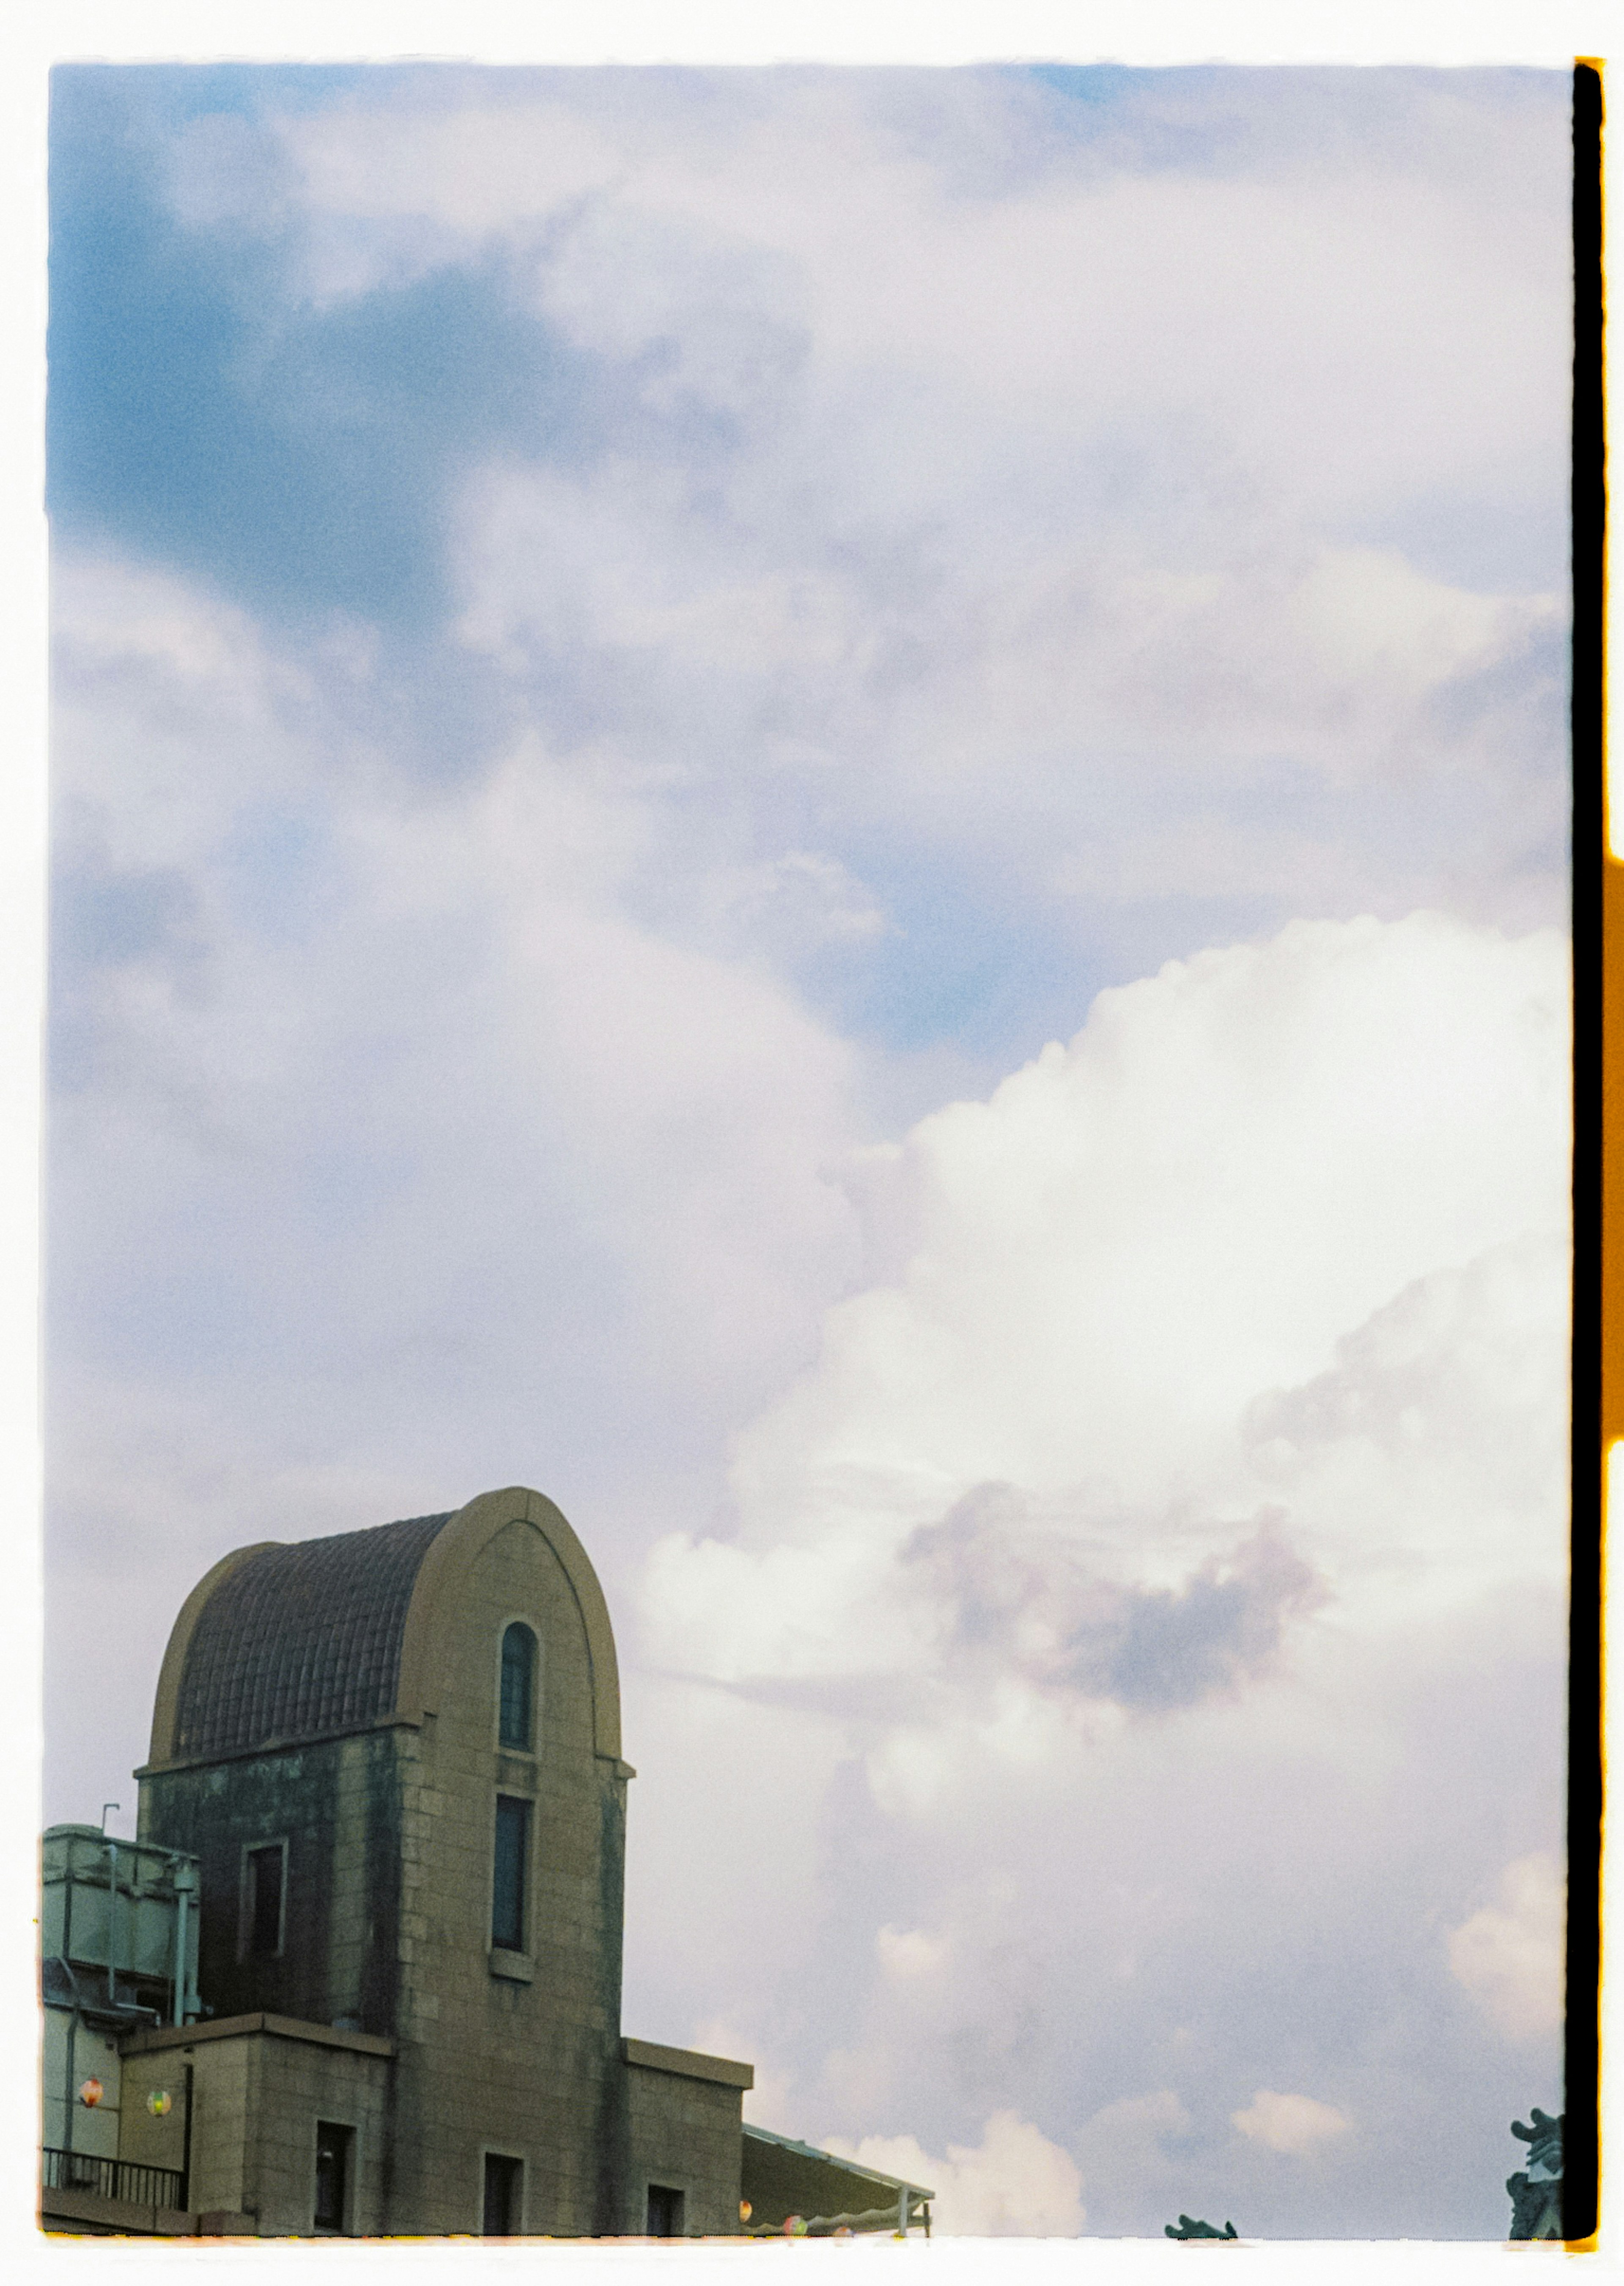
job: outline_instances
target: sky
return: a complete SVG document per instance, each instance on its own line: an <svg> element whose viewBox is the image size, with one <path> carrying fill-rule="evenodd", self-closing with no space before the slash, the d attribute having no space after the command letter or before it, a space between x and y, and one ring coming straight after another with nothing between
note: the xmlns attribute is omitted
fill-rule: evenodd
<svg viewBox="0 0 1624 2286"><path fill-rule="evenodd" d="M132 1793L169 1620L207 1565L243 1541L350 1530L524 1481L559 1501L603 1575L621 1647L632 1787L627 2028L755 2061L752 2117L937 2187L946 2230L1153 2235L1182 2210L1266 2236L1502 2236L1512 2117L1560 2104L1566 1232L1567 75L1534 70L644 70L72 66L53 76L50 468L55 646L47 1267L49 1818Z"/></svg>

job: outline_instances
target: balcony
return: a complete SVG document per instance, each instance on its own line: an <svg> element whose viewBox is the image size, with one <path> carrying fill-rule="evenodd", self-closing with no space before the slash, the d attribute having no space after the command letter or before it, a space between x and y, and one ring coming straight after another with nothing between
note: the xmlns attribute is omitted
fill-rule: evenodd
<svg viewBox="0 0 1624 2286"><path fill-rule="evenodd" d="M46 2189L83 2192L138 2206L174 2211L185 2209L185 2178L180 2171L130 2163L47 2147L42 2153L42 2185Z"/></svg>

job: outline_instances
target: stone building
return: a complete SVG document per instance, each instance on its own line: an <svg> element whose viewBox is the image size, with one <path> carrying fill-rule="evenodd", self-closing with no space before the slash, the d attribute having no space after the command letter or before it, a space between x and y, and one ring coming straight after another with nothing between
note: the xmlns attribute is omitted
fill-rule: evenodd
<svg viewBox="0 0 1624 2286"><path fill-rule="evenodd" d="M177 2170L188 2212L255 2234L698 2235L770 2227L789 2146L742 2127L751 2065L622 2037L620 1998L627 1784L613 1637L601 1586L574 1532L550 1500L522 1487L483 1494L460 1510L295 1544L261 1542L228 1555L197 1585L175 1621L158 1684L149 1760L140 1771L139 1844L197 1869L196 1990L209 2006L202 2018L126 2029L120 2041L125 2115L150 2166ZM922 2219L929 2192L809 2151L848 2206Z"/></svg>

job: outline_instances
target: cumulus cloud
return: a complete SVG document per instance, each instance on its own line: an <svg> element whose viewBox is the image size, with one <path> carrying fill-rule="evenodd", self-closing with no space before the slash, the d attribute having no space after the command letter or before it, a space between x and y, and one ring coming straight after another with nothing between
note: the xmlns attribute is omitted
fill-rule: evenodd
<svg viewBox="0 0 1624 2286"><path fill-rule="evenodd" d="M282 114L271 129L305 213L387 259L410 223L423 262L503 239L536 255L539 284L600 347L703 334L729 287L775 255L832 350L847 359L1034 390L1058 419L1079 390L1123 406L1177 392L1147 319L1176 289L1208 390L1259 426L1270 380L1245 349L1277 316L1283 280L1315 307L1275 386L1334 372L1319 419L1368 385L1376 348L1362 323L1370 304L1389 302L1415 383L1403 425L1377 415L1360 428L1410 475L1500 443L1523 450L1549 413L1524 364L1516 406L1444 382L1429 293L1472 327L1485 364L1496 367L1539 291L1526 258L1563 199L1561 164L1539 108L1481 82L1462 92L1422 75L1391 79L1355 128L1334 86L1308 75L1228 97L1219 129L1209 93L1190 79L1117 89L1108 107L1084 119L1042 83L1013 73L911 74L687 74L684 92L616 75L478 75L390 89L387 110L359 91L319 111ZM1097 290L1034 311L1028 281L1071 260ZM1347 452L1318 453L1306 437L1297 446L1326 485L1365 474ZM1510 171L1525 186L1492 240L1481 218ZM1437 233L1394 227L1420 201L1436 209ZM1288 252L1312 235L1321 263L1305 277ZM1148 246L1163 258L1142 264L1125 254ZM1165 163L1171 129L1183 164Z"/></svg>
<svg viewBox="0 0 1624 2286"><path fill-rule="evenodd" d="M1349 2132L1352 2123L1336 2109L1302 2093L1282 2093L1259 2087L1250 2105L1232 2114L1232 2123L1242 2135L1271 2150L1289 2156L1307 2156Z"/></svg>
<svg viewBox="0 0 1624 2286"><path fill-rule="evenodd" d="M1083 106L1026 74L833 74L414 75L264 118L192 120L176 139L169 194L194 232L275 225L296 311L368 305L430 274L477 274L591 368L594 420L582 437L457 456L449 500L459 640L563 745L607 735L669 788L706 787L705 826L769 841L745 861L772 866L800 847L808 809L848 843L919 833L983 878L1013 869L1071 943L1142 934L1127 918L1179 893L1241 902L1250 926L1295 910L1396 912L1440 899L1531 919L1561 913L1564 605L1559 532L1568 315L1557 273L1566 225L1565 127L1526 84L1391 75L1361 99L1313 75L1224 98L1169 76ZM1490 495L1551 524L1541 572L1479 541Z"/></svg>
<svg viewBox="0 0 1624 2286"><path fill-rule="evenodd" d="M1282 2233L1369 2232L1369 2201L1228 2125L1236 2090L1335 2086L1394 2230L1496 2230L1502 2165L1465 2122L1506 2036L1460 1985L1506 2009L1532 1909L1492 1880L1505 1854L1559 1849L1566 1258L1564 645L1568 91L1562 75L1106 75L1079 93L1031 73L541 74L436 70L238 83L212 119L157 73L130 75L128 225L199 323L139 391L114 345L90 523L60 514L51 1383L53 1592L108 1691L91 1705L58 1662L59 1815L82 1815L138 1756L167 1620L209 1559L249 1537L349 1527L519 1477L561 1496L606 1578L635 1744L627 2022L757 2061L756 2116L792 2134L896 2124L961 2228L1076 2230L1130 2232L1194 2211ZM208 398L236 443L211 458L174 424ZM1421 2089L1443 2156L1418 2173L1403 2142ZM66 95L57 115L87 181L101 162ZM268 532L267 501L325 508Z"/></svg>
<svg viewBox="0 0 1624 2286"><path fill-rule="evenodd" d="M1565 1982L1565 1886L1560 1866L1550 1856L1536 1852L1508 1864L1500 1879L1496 1902L1482 1906L1447 1935L1449 1971L1501 2033L1517 2042L1552 2033L1562 2022Z"/></svg>
<svg viewBox="0 0 1624 2286"><path fill-rule="evenodd" d="M737 1538L663 1541L651 1556L646 1607L664 1658L728 1679L887 1673L980 1690L1063 1691L1139 1708L1190 1703L1269 1672L1292 1628L1333 1596L1368 1609L1423 1567L1431 1594L1480 1593L1489 1576L1560 1575L1559 1480L1566 953L1555 936L1510 940L1432 915L1399 924L1294 925L1271 943L1210 954L1100 1000L1070 1047L1052 1046L983 1103L954 1104L860 1164L852 1179L882 1278L828 1312L818 1363L737 1442ZM1475 1431L1506 1401L1534 1427L1531 1449L1496 1490L1470 1455Z"/></svg>
<svg viewBox="0 0 1624 2286"><path fill-rule="evenodd" d="M1567 1358L1570 1268L1566 1241L1554 1230L1508 1240L1463 1265L1439 1269L1415 1281L1336 1345L1332 1367L1295 1388L1263 1393L1242 1412L1242 1436L1251 1471L1298 1514L1313 1513L1321 1546L1336 1548L1344 1594L1391 1620L1466 1595L1486 1577L1537 1579L1558 1589L1565 1586L1565 1544L1549 1522L1564 1514L1568 1457Z"/></svg>
<svg viewBox="0 0 1624 2286"><path fill-rule="evenodd" d="M1323 1600L1326 1591L1312 1569L1284 1543L1273 1521L1265 1520L1225 1557L1210 1557L1178 1587L1141 1588L1089 1573L1086 1556L1054 1527L1024 1530L1007 1488L987 1488L966 1496L938 1525L921 1527L902 1546L900 1563L924 1568L940 1619L942 1659L950 1669L990 1663L998 1671L1020 1672L1038 1688L1070 1691L1136 1708L1179 1707L1235 1688L1270 1667L1287 1620Z"/></svg>
<svg viewBox="0 0 1624 2286"><path fill-rule="evenodd" d="M1264 2163L1336 2149L1368 2114L1379 2143L1407 2103L1382 2045L1448 2012L1436 1931L1479 1803L1500 1793L1512 1735L1533 1746L1549 1789L1561 1758L1560 1644L1565 1580L1566 952L1563 944L1423 915L1403 924L1317 925L1176 966L1097 1005L1087 1026L980 1102L952 1105L853 1170L871 1281L829 1310L818 1361L737 1439L731 1533L671 1535L652 1550L643 1591L653 1656L732 1695L743 1728L769 1708L846 1738L851 1774L823 1794L832 1861L881 1865L909 1844L875 1942L878 1983L848 1994L833 1956L806 1973L832 2017L822 2073L803 2096L861 2117L907 2101L898 2048L922 2053L915 2102L1028 2104L1034 2086L1076 2108L1076 2063L1049 2019L1084 2023L1095 2107L1072 2131L1094 2228L1137 2230L1210 2207L1254 2229L1368 2229L1360 2202L1320 2171L1299 2203ZM1350 2091L1336 2108L1281 2080L1306 2049ZM1529 1623L1549 1655L1538 1674L1489 1683ZM1549 1793L1518 1779L1515 1820L1542 1839ZM1246 2055L1257 2093L1237 2116L1216 2086Z"/></svg>
<svg viewBox="0 0 1624 2286"><path fill-rule="evenodd" d="M935 2190L932 2226L947 2236L1076 2236L1085 2220L1080 2172L1068 2153L1012 2111L1002 2111L987 2119L979 2146L948 2145L945 2159L931 2156L912 2136L868 2136L855 2143L832 2138L825 2148L882 2172Z"/></svg>

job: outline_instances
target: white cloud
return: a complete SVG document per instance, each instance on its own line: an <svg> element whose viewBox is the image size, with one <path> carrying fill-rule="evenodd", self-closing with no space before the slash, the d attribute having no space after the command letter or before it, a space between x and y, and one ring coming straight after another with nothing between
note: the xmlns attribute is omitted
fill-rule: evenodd
<svg viewBox="0 0 1624 2286"><path fill-rule="evenodd" d="M423 259L469 254L496 237L533 252L547 303L585 342L624 351L656 339L691 347L728 303L759 310L767 289L816 333L823 359L847 390L879 371L928 376L936 410L972 414L1014 394L1042 405L1050 423L1186 399L1194 372L1215 425L1290 451L1303 479L1346 495L1372 468L1423 484L1487 451L1521 454L1555 423L1545 377L1560 378L1559 281L1542 275L1546 232L1565 228L1563 144L1537 109L1412 79L1355 127L1299 83L1270 101L1232 97L1221 123L1171 83L1116 102L1082 133L1073 107L1008 73L897 78L840 73L691 75L682 92L589 74L483 85L476 75L414 101L391 88L387 109L356 99L277 125L305 212L367 246L364 225L412 225ZM1411 375L1400 421L1380 392L1389 359ZM1034 297L1037 278L1077 280L1087 289ZM1177 305L1181 359L1164 356L1169 306ZM1289 438L1273 420L1282 396L1300 413ZM1151 163L1182 130L1183 165Z"/></svg>
<svg viewBox="0 0 1624 2286"><path fill-rule="evenodd" d="M545 219L564 204L611 182L623 164L610 140L569 105L370 110L364 101L351 101L283 122L282 140L300 168L302 197L314 209L361 220L387 217L433 217L459 240L479 240L493 233Z"/></svg>
<svg viewBox="0 0 1624 2286"><path fill-rule="evenodd" d="M1393 549L1326 549L1305 576L1297 595L1289 640L1307 642L1329 678L1332 705L1351 686L1367 683L1399 699L1440 682L1508 649L1520 624L1562 626L1565 616L1560 598L1541 596L1525 602L1462 592L1420 573Z"/></svg>
<svg viewBox="0 0 1624 2286"><path fill-rule="evenodd" d="M326 1528L516 1476L568 1484L572 1443L603 1507L668 1517L682 1470L796 1367L855 1259L853 1211L824 1170L857 1140L856 1054L761 960L672 942L627 908L627 882L648 859L648 824L635 795L523 739L470 784L402 786L347 729L352 661L303 648L298 666L244 615L169 574L67 558L58 579L61 641L57 717L54 1495L59 1542L111 1513L160 1516L163 1591L176 1606L212 1554L265 1529ZM785 878L840 925L863 909L846 878L791 866ZM143 1317L138 1343L66 1336L129 1311ZM314 1441L290 1460L280 1442L294 1413ZM156 1276L170 1298L151 1320L135 1297ZM226 1290L232 1338L205 1330Z"/></svg>
<svg viewBox="0 0 1624 2286"><path fill-rule="evenodd" d="M1380 1788L1416 1784L1415 1739L1338 1631L1404 1625L1441 1579L1454 1598L1561 1574L1563 951L1448 920L1310 926L1186 963L1105 998L1077 1040L856 1159L851 1052L754 959L673 942L627 908L655 838L635 784L525 743L466 789L399 792L362 770L332 800L335 659L285 674L274 644L201 595L123 569L90 591L64 684L64 858L172 870L193 888L200 972L159 944L87 973L117 1047L59 1108L57 1303L90 1276L99 1309L162 1277L186 1300L130 1360L80 1351L55 1376L59 1579L83 1579L109 1518L143 1547L149 1672L83 1597L74 1650L121 1676L136 1760L166 1620L214 1553L260 1533L336 1528L500 1478L540 1476L579 1517L615 1589L642 1769L628 2022L674 2041L725 2012L729 2048L761 2061L770 2124L914 2120L974 2227L1068 2229L1076 2191L1054 2146L979 2127L996 2110L1060 2121L1076 2097L1045 2044L1084 2042L1094 2108L1126 2069L1082 2023L1132 2027L1134 2085L1157 2040L1158 1979L1192 1957L1173 1907L1197 1851L1211 1891L1232 1849L1246 1871L1219 1919L1244 1922L1257 1841L1291 1801L1308 1856L1334 1863L1333 1820L1388 1820ZM306 826L345 888L277 936L227 859L265 792ZM921 1854L906 1886L861 1868L873 1948L821 1967L827 1915L854 1877L826 1837L871 1817L900 1822ZM739 1537L706 1536L714 1479L666 1465L677 1439L755 1418L739 1447ZM648 1580L657 1659L739 1686L687 1692L636 1682L628 1559L676 1520ZM1184 2132L1164 2110L1134 2124L1136 2197L1199 2209L1200 2169L1162 2148ZM284 1199L264 1171L314 1164L342 1138L354 1187ZM215 742L250 762L185 800L187 757ZM59 1724L80 1770L106 1772L106 1721ZM990 1832L1016 1882L966 1895ZM241 1354L210 1333L223 1289L254 1344ZM747 1956L777 2000L742 1997L729 1964ZM1120 2172L1089 2203L1131 2222ZM1305 1681L1302 1628L1327 1630ZM852 1284L859 1206L870 1268ZM1281 1879L1319 1880L1287 1849Z"/></svg>
<svg viewBox="0 0 1624 2286"><path fill-rule="evenodd" d="M1492 1578L1560 1577L1566 952L1554 935L1513 941L1431 914L1399 924L1294 924L1271 943L1207 954L1100 999L1071 1046L1052 1045L984 1103L952 1104L853 1172L879 1279L827 1312L819 1361L737 1439L734 1479L742 1529L734 1541L666 1539L651 1557L646 1608L663 1659L720 1676L862 1674L981 1677L989 1709L1018 1678L1134 1700L1124 1659L1155 1699L1177 1697L1155 1662L1185 1660L1194 1696L1266 1666L1291 1612L1397 1594L1478 1595ZM1499 1481L1473 1440L1524 1442Z"/></svg>
<svg viewBox="0 0 1624 2286"><path fill-rule="evenodd" d="M53 758L58 786L57 859L73 858L84 840L99 842L122 867L184 864L193 869L215 850L245 807L308 794L320 770L322 724L315 680L305 664L273 646L248 613L171 572L108 556L80 556L59 548L52 565Z"/></svg>
<svg viewBox="0 0 1624 2286"><path fill-rule="evenodd" d="M903 83L850 75L696 76L678 98L591 75L456 87L285 118L273 131L319 298L505 249L509 288L579 351L607 361L639 415L607 450L507 452L469 481L455 518L462 636L564 730L581 700L646 768L705 777L717 803L796 840L806 801L947 845L1100 910L1186 891L1347 913L1439 901L1549 918L1561 911L1561 600L1465 548L1452 570L1425 561L1451 512L1394 531L1421 499L1461 493L1462 534L1489 495L1559 519L1565 472L1566 123L1506 99L1399 82L1353 130L1325 91L1227 111L1220 131L1169 85L1089 122L1010 74Z"/></svg>
<svg viewBox="0 0 1624 2286"><path fill-rule="evenodd" d="M1480 1908L1448 1934L1447 1951L1450 1971L1499 2031L1520 2042L1549 2035L1559 2027L1563 2017L1566 1888L1559 1864L1549 1855L1536 1852L1512 1862L1501 1875L1497 1902Z"/></svg>
<svg viewBox="0 0 1624 2286"><path fill-rule="evenodd" d="M638 1799L629 1866L628 2022L758 2061L753 2116L788 2132L903 2123L891 2168L937 2185L949 2228L1076 2229L1140 2231L1185 2209L1290 2235L1369 2227L1370 2208L1225 2124L1237 2089L1335 2085L1395 2228L1478 2227L1483 2164L1460 2093L1498 2068L1489 2015L1448 2000L1439 1934L1483 1901L1459 1870L1558 1842L1564 1546L1566 1010L1565 911L1561 611L1548 595L1565 496L1567 90L1541 81L1152 79L1083 113L1012 76L439 75L377 76L272 130L201 121L176 143L183 218L290 268L272 330L453 264L511 346L538 317L537 422L497 456L454 419L444 563L456 618L404 674L398 630L340 625L291 643L185 581L126 563L61 567L59 1090L53 1126L54 1565L74 1642L124 1712L73 1710L74 1813L101 1798L112 1723L138 1759L164 1626L209 1557L241 1539L367 1523L520 1477L562 1496L604 1574L620 1636ZM1486 2010L1532 1989L1526 1882L1455 1931ZM85 1591L108 1531L143 1554L116 1612ZM1419 2101L1446 2156L1417 2172L1402 2148ZM578 425L553 374L591 371ZM1549 1999L1523 2057L1556 2056Z"/></svg>
<svg viewBox="0 0 1624 2286"><path fill-rule="evenodd" d="M1261 1395L1244 1412L1242 1431L1251 1473L1298 1516L1313 1517L1317 1545L1334 1552L1343 1597L1394 1619L1469 1595L1493 1576L1565 1588L1566 1550L1557 1521L1565 1514L1568 1462L1566 1368L1571 1285L1568 1245L1556 1231L1506 1241L1460 1268L1439 1269L1415 1281L1336 1345L1332 1368L1294 1389Z"/></svg>
<svg viewBox="0 0 1624 2286"><path fill-rule="evenodd" d="M1232 2114L1232 2124L1250 2140L1282 2155L1306 2156L1349 2132L1352 2124L1338 2109L1301 2093L1282 2093L1259 2087L1250 2105Z"/></svg>
<svg viewBox="0 0 1624 2286"><path fill-rule="evenodd" d="M504 1196L508 1216L571 1192L579 1235L603 1241L641 1290L632 1307L658 1352L728 1350L753 1384L778 1340L805 1344L807 1282L834 1287L850 1260L850 1209L820 1170L854 1140L855 1056L763 965L668 942L627 910L626 882L648 858L648 821L635 795L563 767L533 738L521 739L474 785L408 792L359 766L335 783L336 701L311 669L296 674L242 617L166 576L70 562L63 578L65 661L58 736L59 867L93 871L90 918L101 927L118 895L165 889L185 924L181 960L154 920L130 958L95 958L74 981L106 1044L90 1117L143 1122L184 1096L192 1131L253 1155L327 1134L335 1152L388 1159L407 1136L416 1168L449 1185L411 1242L419 1312L439 1280L465 1281L475 1230ZM782 878L818 904L826 927L862 925L863 904L844 876L790 862ZM229 764L198 779L197 747L219 741ZM393 1186L381 1186L362 1226L388 1212ZM346 1084L358 1053L369 1068L363 1093Z"/></svg>
<svg viewBox="0 0 1624 2286"><path fill-rule="evenodd" d="M923 1931L896 1928L887 1925L877 1932L876 1951L883 1971L889 1978L906 1983L939 1975L950 1957L950 1943L945 1936Z"/></svg>
<svg viewBox="0 0 1624 2286"><path fill-rule="evenodd" d="M1081 2176L1070 2155L1013 2111L1001 2111L988 2118L979 2147L948 2144L945 2159L929 2156L912 2136L870 2136L855 2142L830 2137L824 2148L885 2172L935 2190L932 2227L946 2236L1076 2236L1084 2223Z"/></svg>
<svg viewBox="0 0 1624 2286"><path fill-rule="evenodd" d="M501 464L469 485L457 514L462 640L501 666L545 713L560 682L586 693L641 766L706 780L726 808L748 800L794 832L794 787L858 820L1013 868L1040 899L1079 895L1110 907L1182 892L1392 913L1437 898L1537 900L1554 860L1559 791L1507 692L1552 693L1565 610L1546 595L1504 595L1423 575L1395 549L1287 549L1226 515L1220 532L1169 541L1079 501L1064 531L998 538L990 506L964 490L916 503L888 492L896 456L876 440L877 475L845 513L830 482L838 447L803 406L789 443L766 435L707 475L708 513L693 516L694 470L622 459L585 469ZM1175 568L1192 552L1211 566L1197 577ZM1469 816L1472 864L1462 863L1462 824Z"/></svg>

